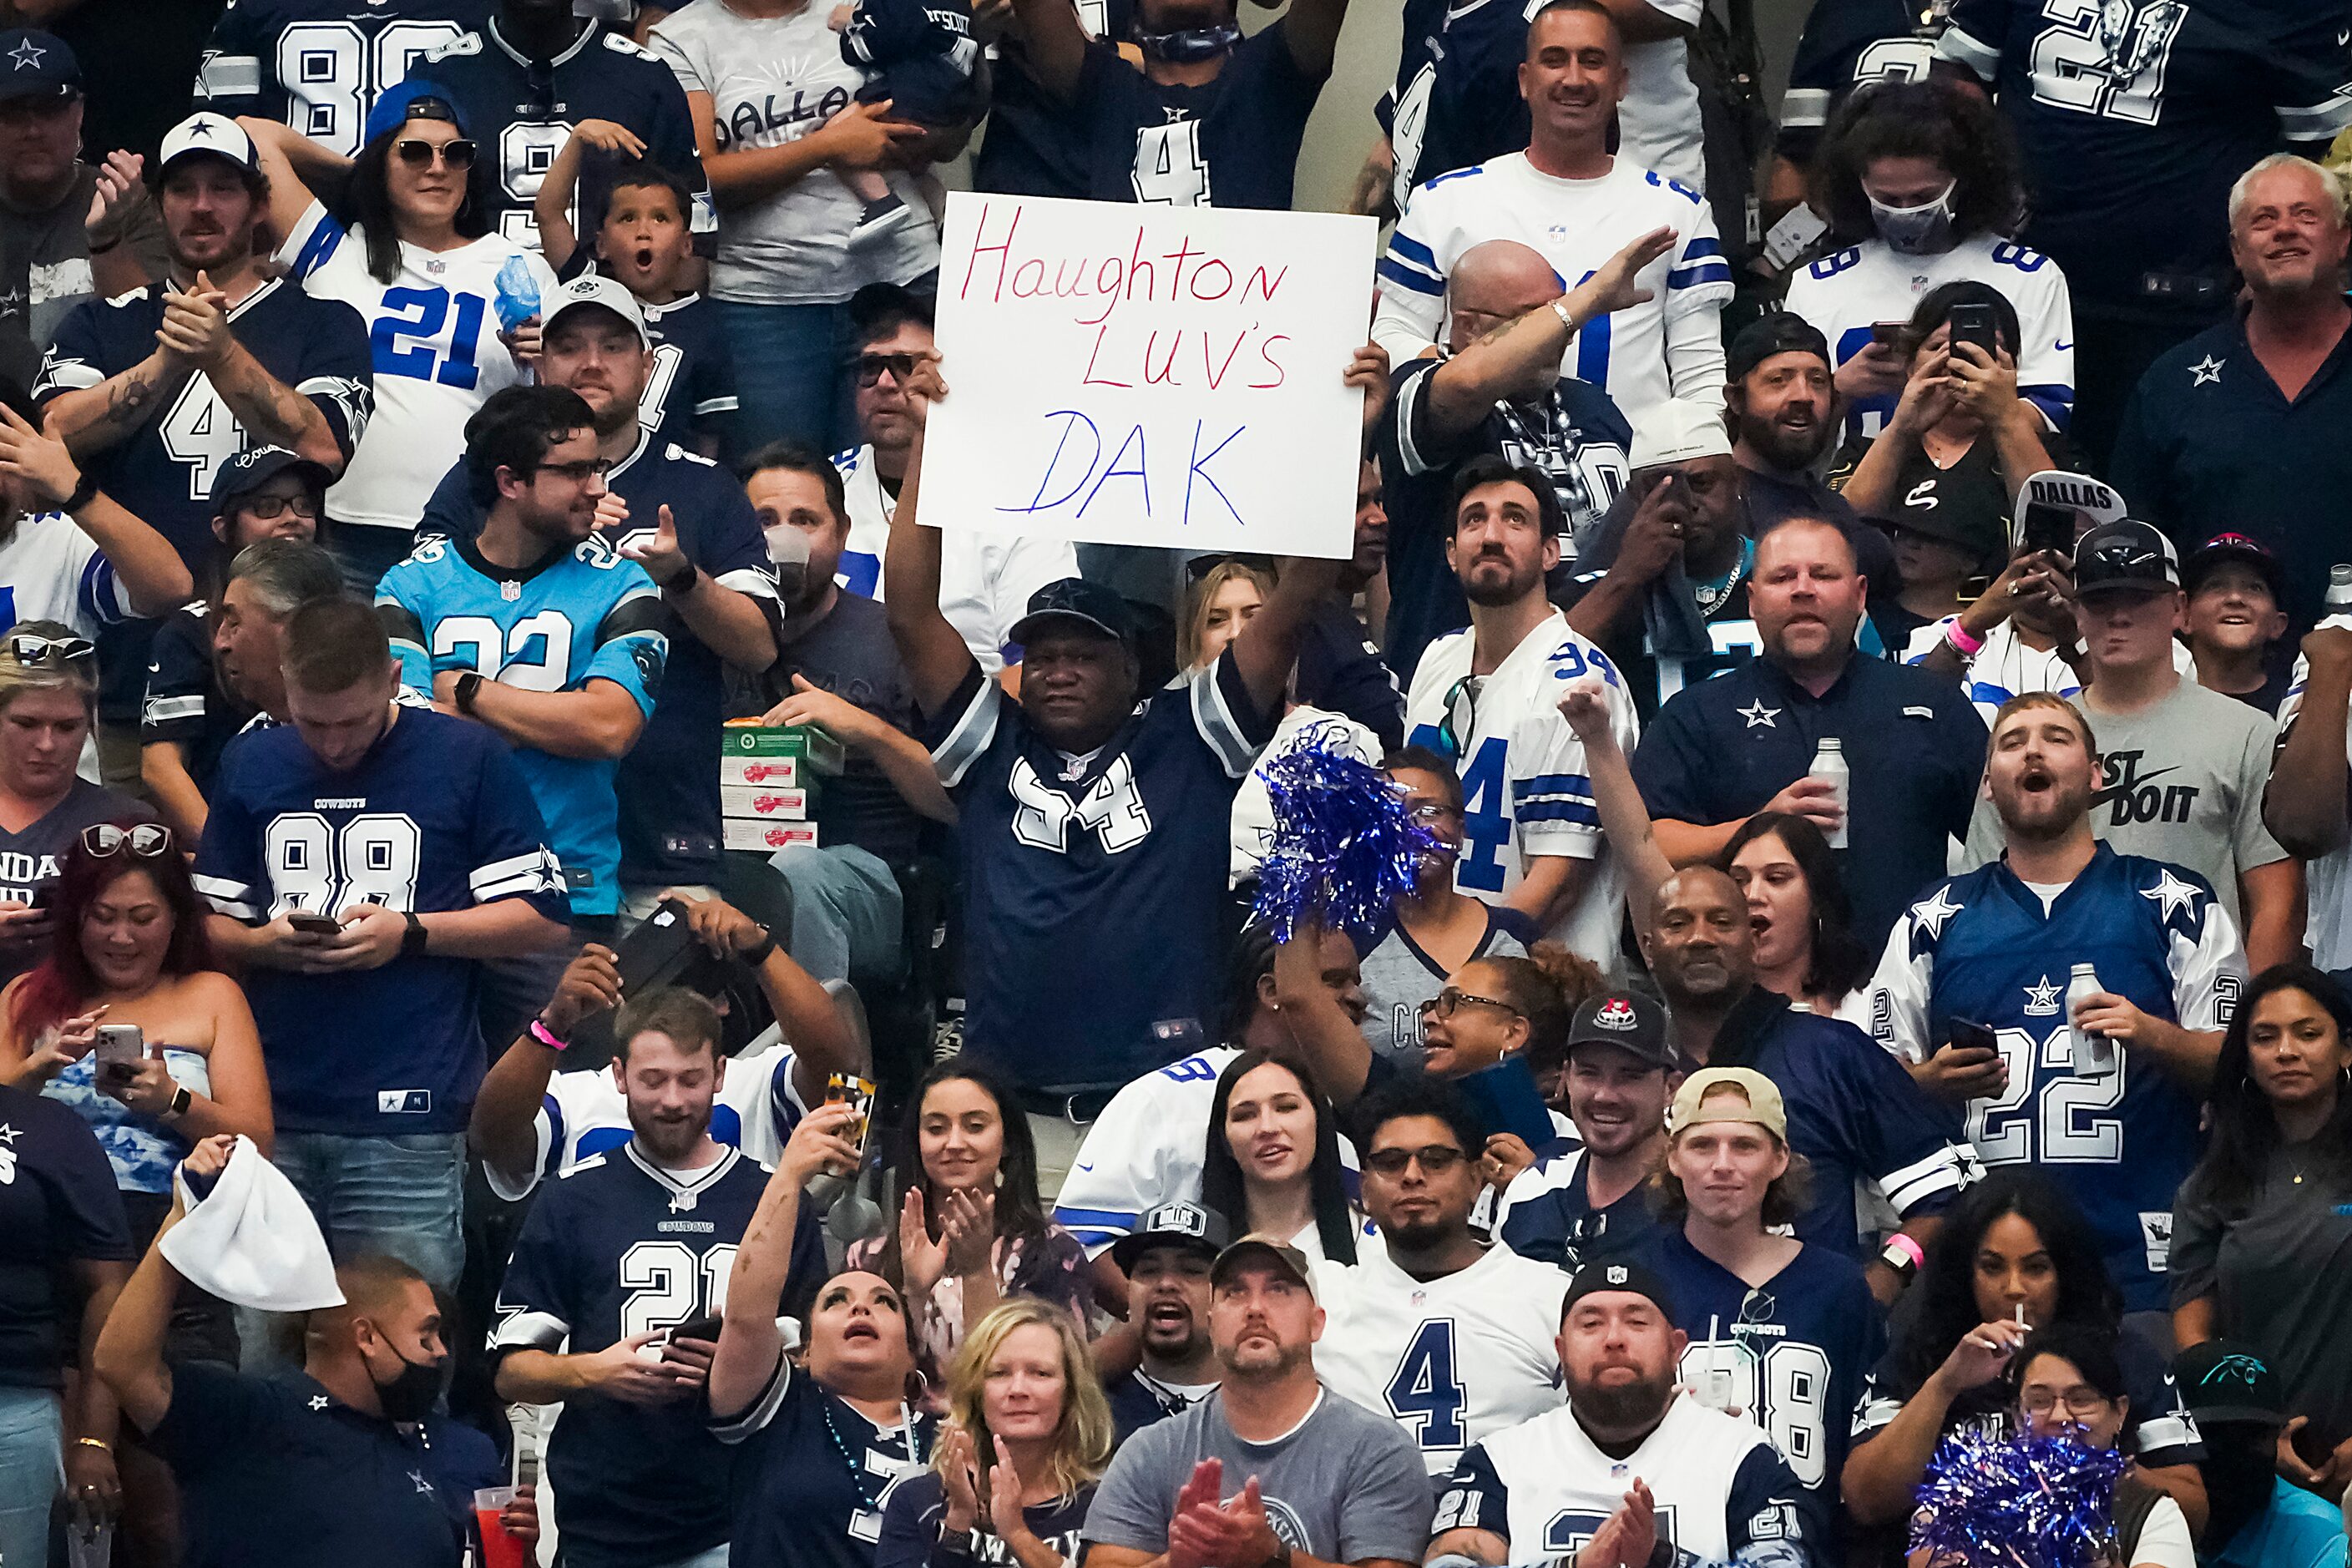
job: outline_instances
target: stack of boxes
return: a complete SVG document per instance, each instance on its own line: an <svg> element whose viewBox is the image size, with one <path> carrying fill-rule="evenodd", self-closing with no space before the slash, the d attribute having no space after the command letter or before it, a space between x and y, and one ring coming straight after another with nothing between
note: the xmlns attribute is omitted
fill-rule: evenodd
<svg viewBox="0 0 2352 1568"><path fill-rule="evenodd" d="M754 721L735 721L724 726L719 763L723 844L726 849L768 853L794 844L817 845L818 836L814 817L821 775L838 775L845 754L837 740L813 726L770 727Z"/></svg>

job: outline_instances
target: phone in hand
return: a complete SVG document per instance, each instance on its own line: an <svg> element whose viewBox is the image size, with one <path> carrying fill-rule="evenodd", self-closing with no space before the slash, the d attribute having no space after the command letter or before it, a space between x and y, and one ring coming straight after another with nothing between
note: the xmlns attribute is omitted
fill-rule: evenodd
<svg viewBox="0 0 2352 1568"><path fill-rule="evenodd" d="M2019 542L2028 552L2046 552L2061 558L2070 557L2076 539L2075 521L2076 514L2070 509L2043 502L2029 502L2020 520Z"/></svg>
<svg viewBox="0 0 2352 1568"><path fill-rule="evenodd" d="M856 1119L844 1136L857 1148L862 1158L866 1151L878 1086L873 1081L856 1075L836 1072L829 1076L824 1104L845 1103L856 1111Z"/></svg>
<svg viewBox="0 0 2352 1568"><path fill-rule="evenodd" d="M131 1070L146 1055L142 1026L136 1025L101 1025L97 1028L93 1056L100 1076L118 1080L128 1078Z"/></svg>
<svg viewBox="0 0 2352 1568"><path fill-rule="evenodd" d="M1968 302L1953 305L1948 316L1948 341L1955 350L1963 343L1972 343L1997 361L1999 356L1994 312L1990 303Z"/></svg>
<svg viewBox="0 0 2352 1568"><path fill-rule="evenodd" d="M715 1343L720 1334L723 1320L719 1314L709 1314L674 1326L668 1332L667 1341L694 1340Z"/></svg>
<svg viewBox="0 0 2352 1568"><path fill-rule="evenodd" d="M289 925L296 931L320 935L338 935L342 929L340 922L329 916L301 908L289 910L287 917Z"/></svg>
<svg viewBox="0 0 2352 1568"><path fill-rule="evenodd" d="M1948 1044L1953 1047L1963 1049L1981 1049L1998 1053L1999 1047L1995 1031L1986 1025L1961 1018L1955 1018L1949 1021Z"/></svg>
<svg viewBox="0 0 2352 1568"><path fill-rule="evenodd" d="M1899 353L1903 352L1909 331L1908 321L1896 321L1874 322L1870 328L1871 339L1875 345Z"/></svg>

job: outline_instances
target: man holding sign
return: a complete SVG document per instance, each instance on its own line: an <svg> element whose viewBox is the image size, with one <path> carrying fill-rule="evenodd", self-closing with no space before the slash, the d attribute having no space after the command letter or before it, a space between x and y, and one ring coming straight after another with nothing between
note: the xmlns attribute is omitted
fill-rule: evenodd
<svg viewBox="0 0 2352 1568"><path fill-rule="evenodd" d="M925 435L919 432L887 546L888 615L940 775L961 811L970 979L964 1047L1011 1076L1030 1115L1043 1192L1056 1191L1087 1121L1127 1081L1199 1048L1219 984L1231 805L1237 784L1272 733L1303 628L1338 575L1338 561L1286 560L1277 588L1225 653L1200 675L1161 692L1140 692L1133 613L1109 588L1072 577L1039 589L1010 636L1024 648L1019 700L991 680L939 608L940 533L916 524ZM919 425L944 390L934 354L911 373L908 401ZM1377 351L1364 350L1348 370L1347 384L1374 388L1385 373Z"/></svg>

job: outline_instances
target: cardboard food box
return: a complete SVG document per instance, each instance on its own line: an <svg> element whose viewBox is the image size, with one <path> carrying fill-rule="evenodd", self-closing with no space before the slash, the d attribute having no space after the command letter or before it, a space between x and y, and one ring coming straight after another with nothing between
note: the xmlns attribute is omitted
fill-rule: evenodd
<svg viewBox="0 0 2352 1568"><path fill-rule="evenodd" d="M839 774L846 756L839 741L814 726L764 726L755 721L737 721L723 726L722 758L795 758L804 761L816 775Z"/></svg>
<svg viewBox="0 0 2352 1568"><path fill-rule="evenodd" d="M818 845L818 831L813 823L775 820L752 820L728 818L722 823L722 840L725 850L772 852L795 844Z"/></svg>
<svg viewBox="0 0 2352 1568"><path fill-rule="evenodd" d="M799 756L741 755L723 753L719 763L719 780L723 790L754 786L764 789L807 789L814 784L814 770Z"/></svg>
<svg viewBox="0 0 2352 1568"><path fill-rule="evenodd" d="M772 787L765 785L721 785L722 816L731 819L802 821L807 819L814 805L807 789Z"/></svg>

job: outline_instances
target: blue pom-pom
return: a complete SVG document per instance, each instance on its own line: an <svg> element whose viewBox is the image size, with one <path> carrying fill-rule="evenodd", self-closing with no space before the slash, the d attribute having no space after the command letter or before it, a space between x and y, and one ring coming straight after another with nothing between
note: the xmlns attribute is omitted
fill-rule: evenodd
<svg viewBox="0 0 2352 1568"><path fill-rule="evenodd" d="M1972 1568L2097 1568L2105 1562L2112 1528L2115 1485L2127 1463L2123 1454L2085 1445L2074 1436L2002 1438L1979 1432L1961 1432L1945 1439L1928 1467L1910 1530L1910 1550L1927 1549L1931 1564L1954 1558Z"/></svg>
<svg viewBox="0 0 2352 1568"><path fill-rule="evenodd" d="M1293 744L1260 770L1269 790L1275 824L1270 847L1261 865L1253 918L1268 925L1277 942L1288 942L1302 921L1346 931L1361 948L1389 923L1391 903L1416 885L1424 858L1438 847L1434 834L1416 821L1389 777L1348 752L1346 732L1338 725L1318 723L1301 730Z"/></svg>

